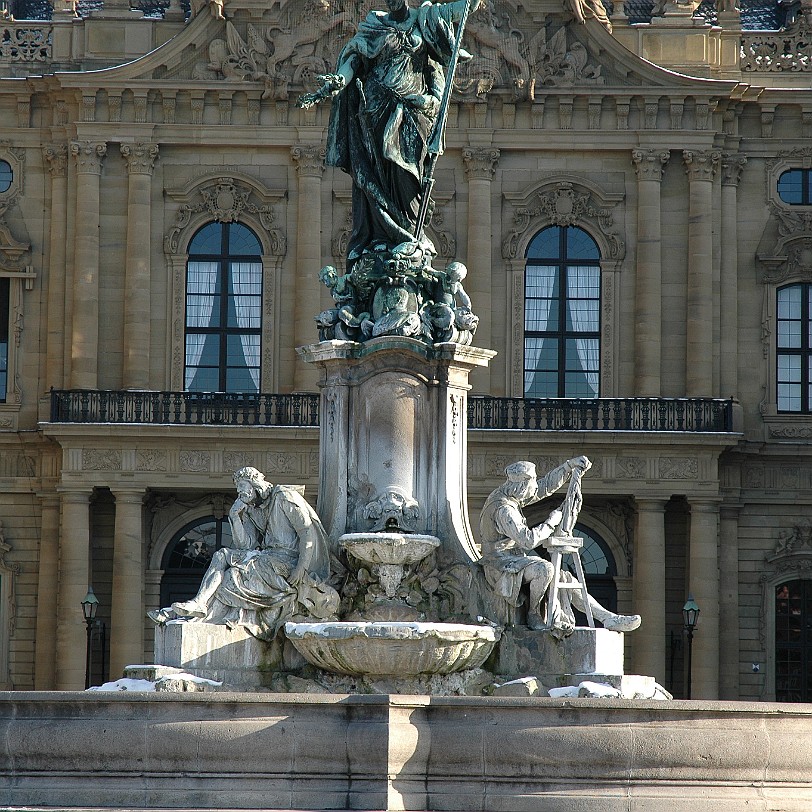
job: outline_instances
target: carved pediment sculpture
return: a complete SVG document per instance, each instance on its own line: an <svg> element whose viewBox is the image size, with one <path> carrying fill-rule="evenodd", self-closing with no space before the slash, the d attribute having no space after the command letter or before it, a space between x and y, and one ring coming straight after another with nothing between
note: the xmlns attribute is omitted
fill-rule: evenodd
<svg viewBox="0 0 812 812"><path fill-rule="evenodd" d="M164 249L166 254L177 254L180 248L181 236L191 224L194 215L205 212L218 222L235 222L245 213L253 215L268 235L272 255L283 256L286 250L286 237L275 225L276 217L273 204L282 194L263 195L244 179L231 176L203 179L182 193L167 193L180 203L173 226L164 239Z"/></svg>
<svg viewBox="0 0 812 812"><path fill-rule="evenodd" d="M603 259L620 260L625 256L625 242L615 228L613 211L622 199L621 195L601 193L582 182L559 178L523 195L504 195L512 216L512 226L503 239L502 251L504 259L514 259L522 253L527 240L541 228L548 225L567 226L574 225L585 226L599 244Z"/></svg>

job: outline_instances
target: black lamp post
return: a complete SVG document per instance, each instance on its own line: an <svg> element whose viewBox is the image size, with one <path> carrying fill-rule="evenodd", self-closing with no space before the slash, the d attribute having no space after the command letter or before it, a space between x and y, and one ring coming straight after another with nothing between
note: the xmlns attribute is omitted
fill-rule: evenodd
<svg viewBox="0 0 812 812"><path fill-rule="evenodd" d="M85 689L90 688L91 679L92 657L92 630L96 615L99 603L97 598L94 593L93 588L89 586L87 594L81 604L87 631L86 656L86 670Z"/></svg>
<svg viewBox="0 0 812 812"><path fill-rule="evenodd" d="M687 685L686 698L691 699L692 679L692 644L694 631L697 626L700 609L690 594L683 608L683 613L684 627L686 631L688 644L687 651L688 655L687 664Z"/></svg>

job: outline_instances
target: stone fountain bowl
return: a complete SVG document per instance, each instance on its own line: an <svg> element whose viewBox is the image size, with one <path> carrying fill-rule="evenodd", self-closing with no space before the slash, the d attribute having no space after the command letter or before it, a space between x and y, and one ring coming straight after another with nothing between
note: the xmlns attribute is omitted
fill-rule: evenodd
<svg viewBox="0 0 812 812"><path fill-rule="evenodd" d="M408 565L419 562L440 545L440 541L436 536L417 534L390 532L360 532L345 534L340 537L339 543L356 558L368 564Z"/></svg>
<svg viewBox="0 0 812 812"><path fill-rule="evenodd" d="M432 622L346 622L286 623L284 632L296 649L312 664L326 671L354 676L390 676L409 677L428 674L448 674L481 666L487 659L501 635L501 629L487 626Z"/></svg>

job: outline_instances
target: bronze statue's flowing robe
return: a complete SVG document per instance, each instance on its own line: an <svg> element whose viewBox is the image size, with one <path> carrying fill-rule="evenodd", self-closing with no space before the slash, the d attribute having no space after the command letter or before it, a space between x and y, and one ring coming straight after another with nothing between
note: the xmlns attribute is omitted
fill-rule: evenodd
<svg viewBox="0 0 812 812"><path fill-rule="evenodd" d="M382 12L371 12L339 56L339 66L350 58L354 67L355 79L333 99L328 136L327 163L349 173L353 180L353 228L348 247L348 271L365 250L380 247L389 249L412 239L420 201L420 187L428 143L436 117L436 104L429 113L421 109L420 97L432 96L440 102L445 82L444 68L450 61L454 43L454 33L450 22L459 16L458 3L447 3L410 9L408 19L398 23ZM417 235L421 244L432 253L437 253L424 235Z"/></svg>

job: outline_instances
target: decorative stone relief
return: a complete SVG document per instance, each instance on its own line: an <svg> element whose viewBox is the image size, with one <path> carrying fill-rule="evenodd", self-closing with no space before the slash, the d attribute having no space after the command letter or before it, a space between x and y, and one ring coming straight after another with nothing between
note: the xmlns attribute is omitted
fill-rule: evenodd
<svg viewBox="0 0 812 812"><path fill-rule="evenodd" d="M773 551L764 555L764 566L760 579L762 591L762 610L759 617L759 637L763 648L768 649L768 639L772 633L772 628L768 629L768 620L774 618L775 586L783 581L812 577L812 523L805 519L797 524L780 531Z"/></svg>
<svg viewBox="0 0 812 812"><path fill-rule="evenodd" d="M762 31L754 32L746 31L742 33L739 65L742 72L759 72L804 73L812 71L812 28L805 14L799 14L795 21L779 32L768 32Z"/></svg>
<svg viewBox="0 0 812 812"><path fill-rule="evenodd" d="M206 451L181 451L179 457L179 467L181 471L192 472L208 472L211 468L211 454Z"/></svg>
<svg viewBox="0 0 812 812"><path fill-rule="evenodd" d="M8 141L0 141L0 157L12 167L13 181L10 187L0 194L0 270L21 270L21 259L30 249L31 244L15 237L7 221L7 215L24 191L24 178L25 150L15 147Z"/></svg>
<svg viewBox="0 0 812 812"><path fill-rule="evenodd" d="M525 245L534 234L543 227L549 225L568 226L577 225L590 232L600 245L602 258L620 260L625 256L625 242L619 233L614 230L614 211L622 199L622 195L612 195L600 192L578 180L562 179L532 190L523 195L504 195L512 221L512 228L503 239L502 246L503 258L510 259L523 255Z"/></svg>
<svg viewBox="0 0 812 812"><path fill-rule="evenodd" d="M391 488L380 494L377 498L366 505L363 510L363 517L373 523L368 532L392 530L411 532L417 532L414 523L419 517L420 511L418 502L407 494L396 488Z"/></svg>
<svg viewBox="0 0 812 812"><path fill-rule="evenodd" d="M165 235L164 248L166 254L177 254L181 241L195 214L205 212L219 222L236 222L245 212L255 216L268 235L271 253L276 256L283 256L286 251L286 239L283 233L275 227L276 217L273 204L284 198L284 192L272 193L258 189L255 183L244 178L228 177L219 177L197 183L194 187L183 192L167 192L168 196L180 203L173 228Z"/></svg>
<svg viewBox="0 0 812 812"><path fill-rule="evenodd" d="M277 474L299 473L301 468L301 460L300 455L280 452L276 453L272 453L268 455L267 469L270 473Z"/></svg>
<svg viewBox="0 0 812 812"><path fill-rule="evenodd" d="M234 471L246 467L257 467L258 460L259 455L251 452L238 452L226 451L223 455L223 468L227 471Z"/></svg>
<svg viewBox="0 0 812 812"><path fill-rule="evenodd" d="M154 163L158 156L159 148L157 144L143 143L125 143L120 145L120 151L122 156L126 161L129 174L144 174L151 175L154 168Z"/></svg>
<svg viewBox="0 0 812 812"><path fill-rule="evenodd" d="M5 22L0 28L0 58L14 62L45 62L50 61L52 54L52 30L50 25L37 25L29 21L23 22L12 21Z"/></svg>
<svg viewBox="0 0 812 812"><path fill-rule="evenodd" d="M658 474L660 479L667 480L681 480L696 479L698 475L698 460L694 458L666 457L660 457L658 461Z"/></svg>
<svg viewBox="0 0 812 812"><path fill-rule="evenodd" d="M122 470L122 454L120 450L112 449L86 449L82 449L82 469L86 471L118 471Z"/></svg>
<svg viewBox="0 0 812 812"><path fill-rule="evenodd" d="M647 476L647 461L645 458L633 457L617 457L615 465L619 478L628 479L645 479Z"/></svg>
<svg viewBox="0 0 812 812"><path fill-rule="evenodd" d="M156 449L154 450L138 450L136 453L136 460L135 467L137 471L160 471L162 472L167 470L167 451Z"/></svg>

